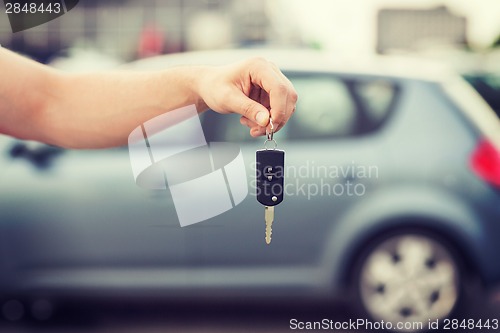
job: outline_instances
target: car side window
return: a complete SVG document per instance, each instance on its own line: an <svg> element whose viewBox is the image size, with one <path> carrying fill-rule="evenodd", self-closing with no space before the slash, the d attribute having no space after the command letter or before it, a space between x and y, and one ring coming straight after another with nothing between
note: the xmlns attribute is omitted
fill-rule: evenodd
<svg viewBox="0 0 500 333"><path fill-rule="evenodd" d="M352 132L355 126L356 120L356 106L348 87L342 80L329 76L317 77L319 76L308 76L304 77L292 77L291 80L297 91L299 98L294 116L290 120L288 126L284 128L288 139L307 139L337 136L345 136Z"/></svg>
<svg viewBox="0 0 500 333"><path fill-rule="evenodd" d="M389 79L370 77L348 77L329 75L303 76L291 77L299 96L296 113L290 120L289 125L285 127L287 140L299 140L348 137L366 134L376 130L385 120L394 106L398 92L397 84Z"/></svg>
<svg viewBox="0 0 500 333"><path fill-rule="evenodd" d="M363 107L366 111L367 121L371 123L379 123L382 121L389 111L395 95L395 87L391 82L384 80L366 80L362 81L356 81L354 85L355 93L358 95Z"/></svg>
<svg viewBox="0 0 500 333"><path fill-rule="evenodd" d="M253 140L249 133L249 129L240 124L240 120L241 116L238 114L220 114L210 110L209 110L201 114L201 120L206 140L209 142L215 142L219 141L224 142L244 142Z"/></svg>
<svg viewBox="0 0 500 333"><path fill-rule="evenodd" d="M295 113L288 123L280 132L279 139L296 140L308 140L349 137L366 134L376 130L385 120L394 106L398 92L397 84L389 79L373 77L346 77L329 74L288 74L287 75L294 85L299 97ZM210 111L205 113L203 123L207 140L214 141L240 142L254 140L239 122L239 115L220 115Z"/></svg>

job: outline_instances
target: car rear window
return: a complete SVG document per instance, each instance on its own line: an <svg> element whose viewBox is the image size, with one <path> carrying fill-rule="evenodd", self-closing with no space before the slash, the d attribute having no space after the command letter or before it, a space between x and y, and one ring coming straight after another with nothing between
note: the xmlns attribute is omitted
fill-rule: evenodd
<svg viewBox="0 0 500 333"><path fill-rule="evenodd" d="M500 75L491 73L486 73L482 74L467 74L463 76L475 89L487 103L491 106L498 116L500 116Z"/></svg>
<svg viewBox="0 0 500 333"><path fill-rule="evenodd" d="M470 120L483 136L494 142L497 147L500 147L500 120L496 115L493 110L484 100L476 90L475 90L460 77L452 77L443 83L443 89L451 96L451 100L453 100L463 112L466 117Z"/></svg>

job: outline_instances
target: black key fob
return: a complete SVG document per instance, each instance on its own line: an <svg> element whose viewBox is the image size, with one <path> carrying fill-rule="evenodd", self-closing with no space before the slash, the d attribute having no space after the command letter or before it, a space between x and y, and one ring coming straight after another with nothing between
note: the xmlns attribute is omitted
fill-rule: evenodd
<svg viewBox="0 0 500 333"><path fill-rule="evenodd" d="M282 202L284 197L284 162L285 152L277 149L265 149L256 151L256 186L257 184L256 193L257 199L263 206L275 206Z"/></svg>

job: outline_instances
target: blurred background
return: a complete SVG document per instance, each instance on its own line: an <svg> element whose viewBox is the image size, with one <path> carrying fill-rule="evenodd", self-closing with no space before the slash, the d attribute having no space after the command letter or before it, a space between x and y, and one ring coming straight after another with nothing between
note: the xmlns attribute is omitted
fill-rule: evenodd
<svg viewBox="0 0 500 333"><path fill-rule="evenodd" d="M315 124L330 120L342 125L359 120L359 126L308 126L308 120L300 116L281 137L292 166L307 160L328 164L336 163L377 165L381 179L370 179L368 196L352 200L333 198L353 211L327 213L326 199L314 205L302 197L304 217L284 203L283 212L282 243L276 238L275 252L252 248L254 242L263 241L264 224L254 220L256 238L244 240L243 235L253 235L254 228L233 230L230 223L245 215L240 212L207 222L215 227L179 228L172 207L164 208L168 196L151 204L160 195L137 191L129 174L126 149L78 153L0 137L1 160L0 193L0 332L288 332L290 318L315 321L327 318L340 322L356 318L395 319L373 310L392 299L369 298L377 258L383 262L376 272L387 271L389 281L401 273L386 266L383 256L389 252L394 265L401 261L401 253L431 270L443 261L438 275L421 283L431 285L440 278L457 288L457 295L448 297L458 318L500 319L500 265L494 239L500 239L500 160L497 119L491 111L500 112L500 0L314 0L237 0L82 0L66 15L27 31L12 33L6 14L0 16L0 45L38 61L68 71L104 70L132 63L133 68L160 69L167 65L203 60L204 55L147 63L158 56L196 51L221 50L214 56L224 63L227 49L249 50L241 56L258 55L261 50L280 50L294 59L282 62L303 99L301 109L318 110ZM394 206L407 207L390 199L371 202L363 218L374 217L357 229L331 227L347 242L335 245L312 234L328 234L330 227L313 221L315 217L340 221L359 221L363 198L374 198L388 188L398 188L397 197L416 201L396 223L389 215ZM355 291L335 286L336 297L355 305L347 308L322 296L324 271L303 269L330 258L328 251L339 252L342 258L330 257L363 284ZM417 81L403 73L422 62L443 66L471 85L463 91L479 93L464 102L455 91L451 98L430 80L442 81L437 70L427 80L424 69ZM170 276L169 269L233 268L256 268L223 278L201 275L200 280L207 283L199 294L179 296L184 289L198 290L197 280L185 277L183 271ZM261 143L249 142L220 120L206 118L203 125L216 128L215 139L241 142L249 157ZM312 69L317 56L309 56L304 50L343 59L339 71ZM238 286L245 277L258 281L240 293L237 286L229 291L231 302L221 301L215 296L228 292L217 283ZM301 297L290 297L295 275L310 276L310 289L303 288ZM104 181L93 191L88 186L96 173L106 174L119 186L110 190ZM142 205L116 224L114 212L127 210L126 199ZM357 67L357 58L389 59L381 66ZM452 113L457 109L476 108L488 115L466 117ZM430 292L431 304L446 299L447 288ZM411 305L397 308L401 321L412 319ZM469 300L468 312L456 312L455 300ZM219 239L220 231L241 235L232 242ZM261 213L252 196L243 208ZM181 292L172 284L162 285L162 275L179 282ZM445 117L431 115L434 109L454 109ZM357 120L341 110L367 112ZM340 112L332 118L320 112L330 107ZM121 299L119 289L133 287L134 292ZM226 251L248 245L249 254L237 249L230 258ZM438 309L433 315L442 319L452 312ZM375 284L375 293L384 294L387 284ZM414 115L418 109L428 109L425 120ZM267 290L284 290L271 299L266 298ZM387 118L388 124L409 123L378 130ZM157 216L141 222L141 211ZM344 263L344 253L353 254L353 263ZM436 102L441 94L448 96L442 106ZM257 300L247 301L247 294L258 293ZM396 58L414 61L402 67ZM308 144L323 148L311 154ZM452 209L444 203L462 201ZM126 200L113 199L117 190ZM265 271L275 265L284 271ZM500 332L497 325L483 330ZM330 161L323 152L331 148ZM385 74L381 68L387 65L392 68ZM227 57L237 61L239 52ZM83 227L78 220L92 220ZM436 150L419 154L431 146ZM462 291L470 274L473 278ZM75 282L76 289L64 288ZM471 300L462 293L475 295ZM427 186L435 192L421 190ZM270 279L260 281L261 274Z"/></svg>
<svg viewBox="0 0 500 333"><path fill-rule="evenodd" d="M11 49L31 56L41 62L47 62L67 50L75 49L94 50L120 61L129 61L151 55L186 51L242 47L254 45L293 46L318 48L343 53L408 53L431 56L445 56L451 52L457 52L486 56L498 54L499 34L499 3L494 0L481 0L473 3L460 0L456 1L418 0L401 2L396 0L344 1L316 1L313 5L297 0L287 1L277 0L269 1L195 0L161 1L157 0L137 1L122 1L116 0L103 2L84 0L68 15L27 31L13 34L5 15L0 23L0 42ZM453 61L467 62L454 53Z"/></svg>
<svg viewBox="0 0 500 333"><path fill-rule="evenodd" d="M487 78L477 77L476 72L498 72L500 52L499 21L500 4L495 0L482 0L473 3L463 0L454 1L418 0L401 2L396 0L344 1L317 1L312 5L299 0L247 1L218 0L126 1L115 0L103 2L84 0L67 15L26 31L13 34L5 15L0 22L0 44L44 63L52 63L58 67L76 70L107 68L118 64L156 55L189 51L260 46L313 48L327 50L339 55L380 54L403 54L433 59L450 63L459 71L470 75L469 79L497 111L500 103L491 88L498 89L498 78L494 75Z"/></svg>
<svg viewBox="0 0 500 333"><path fill-rule="evenodd" d="M100 1L85 0L66 16L30 30L13 34L5 16L0 23L0 42L12 49L30 55L43 63L59 55L62 51L75 48L97 50L103 54L124 61L130 61L147 55L207 49L215 49L263 44L275 46L295 46L321 48L343 53L394 53L438 54L455 51L473 52L483 54L494 52L499 43L499 3L494 0L483 0L473 3L469 1L408 1L402 2L389 0L351 1L316 1L311 5L298 0L286 1L279 0L243 2L227 0L129 1Z"/></svg>

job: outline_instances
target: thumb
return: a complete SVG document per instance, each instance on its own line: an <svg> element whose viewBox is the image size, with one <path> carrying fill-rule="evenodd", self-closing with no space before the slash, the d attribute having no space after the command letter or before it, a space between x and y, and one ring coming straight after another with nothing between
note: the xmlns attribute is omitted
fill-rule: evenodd
<svg viewBox="0 0 500 333"><path fill-rule="evenodd" d="M264 128L269 122L269 110L261 104L251 99L240 92L239 94L232 94L228 101L228 107L231 111L239 114L250 120L255 122Z"/></svg>

